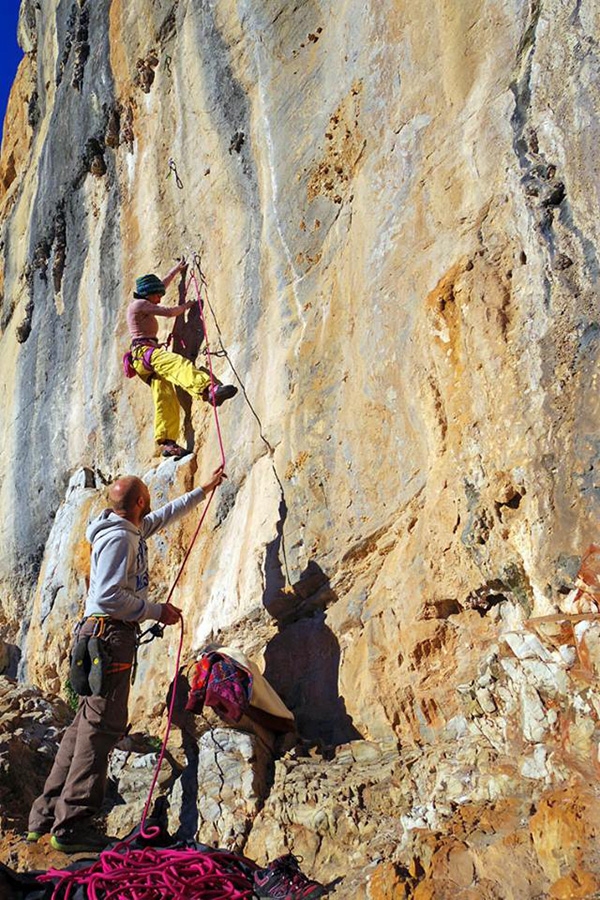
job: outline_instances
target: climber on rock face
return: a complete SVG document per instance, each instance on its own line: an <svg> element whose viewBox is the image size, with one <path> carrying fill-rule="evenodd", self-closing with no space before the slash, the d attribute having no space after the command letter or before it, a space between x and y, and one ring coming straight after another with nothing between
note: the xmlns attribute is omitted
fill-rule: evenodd
<svg viewBox="0 0 600 900"><path fill-rule="evenodd" d="M86 535L92 546L90 581L83 622L78 626L71 661L71 683L78 686L82 695L75 718L64 734L56 758L41 795L34 802L30 812L27 840L32 843L51 831L51 847L64 853L101 851L111 840L91 826L91 818L100 811L104 796L109 755L127 729L129 691L140 621L153 620L171 626L180 620L180 611L170 603L154 603L147 599L149 581L146 538L193 510L226 477L221 466L204 485L184 494L155 511L151 511L149 490L143 481L133 476L120 477L108 490L112 508L106 509L89 525ZM77 670L77 663L87 658L87 669ZM89 673L81 679L80 671Z"/></svg>
<svg viewBox="0 0 600 900"><path fill-rule="evenodd" d="M174 317L179 316L196 304L195 300L176 306L163 306L160 302L168 286L176 275L186 268L187 263L183 259L162 280L152 273L136 279L134 298L128 306L127 321L131 337L131 363L137 374L151 386L155 411L154 431L157 443L162 446L162 456L179 458L190 452L177 444L180 427L180 406L174 386L178 386L196 398L219 405L237 393L237 388L232 385L223 385L217 380L211 388L210 373L196 367L187 359L164 348L157 339L158 327L157 316Z"/></svg>

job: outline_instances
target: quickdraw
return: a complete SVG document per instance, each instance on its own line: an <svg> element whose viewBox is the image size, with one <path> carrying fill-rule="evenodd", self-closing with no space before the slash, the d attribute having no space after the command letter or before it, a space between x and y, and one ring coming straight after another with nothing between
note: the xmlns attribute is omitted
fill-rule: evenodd
<svg viewBox="0 0 600 900"><path fill-rule="evenodd" d="M183 190L184 186L182 181L177 171L177 167L174 159L170 158L168 162L169 168L169 172L167 175L167 179L172 174L174 175L177 188Z"/></svg>

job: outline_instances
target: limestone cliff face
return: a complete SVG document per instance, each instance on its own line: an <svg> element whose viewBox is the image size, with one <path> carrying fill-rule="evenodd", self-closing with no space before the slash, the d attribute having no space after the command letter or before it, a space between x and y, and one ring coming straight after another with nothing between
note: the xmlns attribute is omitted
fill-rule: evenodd
<svg viewBox="0 0 600 900"><path fill-rule="evenodd" d="M219 459L210 409L190 406L184 427L199 461L158 464L152 437L151 397L142 382L123 379L119 359L127 344L125 308L137 274L167 271L179 254L199 252L209 288L208 337L228 355L215 361L218 374L243 388L220 415L229 473L174 601L185 609L187 656L217 633L254 656L296 714L304 737L334 747L366 739L388 766L349 794L331 787L329 820L319 825L297 811L308 801L283 761L249 838L255 854L291 833L330 875L356 838L357 865L370 857L356 818L337 828L335 810L360 806L367 824L383 820L398 857L373 877L369 896L398 896L430 881L469 889L485 864L456 824L458 810L534 797L595 776L598 764L597 625L524 627L529 618L568 608L582 553L600 534L598 320L598 7L590 0L483 0L357 3L192 0L23 0L19 32L25 55L11 95L2 144L0 424L2 628L5 641L20 648L22 678L61 690L71 623L85 595L85 522L102 504L102 486L120 473L148 474L156 503L195 484ZM132 708L141 722L160 712L176 638L145 654ZM570 876L575 857L550 865L532 824L514 878L529 870L539 892ZM195 524L189 521L153 548L157 598L172 578ZM441 865L433 849L413 848L419 829L456 836ZM410 876L393 867L410 849L421 860ZM511 825L490 832L522 834L523 821L513 805Z"/></svg>

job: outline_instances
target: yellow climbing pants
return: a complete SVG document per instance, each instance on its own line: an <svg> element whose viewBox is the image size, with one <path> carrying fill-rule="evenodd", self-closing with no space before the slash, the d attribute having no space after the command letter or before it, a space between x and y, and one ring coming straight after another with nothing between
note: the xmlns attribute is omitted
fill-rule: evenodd
<svg viewBox="0 0 600 900"><path fill-rule="evenodd" d="M161 348L154 349L150 357L153 373L149 372L143 361L143 354L149 345L138 345L132 351L132 363L137 373L151 386L154 404L154 432L156 441L178 440L180 427L180 406L174 386L178 386L195 398L202 399L202 394L210 385L210 376L207 371L197 368L188 360L180 355Z"/></svg>

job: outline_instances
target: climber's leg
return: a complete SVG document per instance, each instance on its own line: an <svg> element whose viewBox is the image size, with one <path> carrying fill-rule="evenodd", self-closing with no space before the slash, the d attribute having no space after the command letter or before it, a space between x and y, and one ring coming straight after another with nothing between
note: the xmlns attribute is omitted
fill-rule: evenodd
<svg viewBox="0 0 600 900"><path fill-rule="evenodd" d="M155 373L150 382L154 404L154 426L155 440L160 443L165 441L176 442L179 435L180 425L180 405L173 385Z"/></svg>
<svg viewBox="0 0 600 900"><path fill-rule="evenodd" d="M180 387L197 399L203 399L202 394L210 385L210 375L206 372L196 368L191 362L180 355L158 347L152 354L151 363L155 373L172 384Z"/></svg>
<svg viewBox="0 0 600 900"><path fill-rule="evenodd" d="M232 385L222 385L220 381L214 378L214 385L212 389L210 375L205 369L195 367L191 362L178 354L159 348L152 353L151 362L154 371L162 378L182 388L193 397L210 402L215 402L217 406L237 393L237 388Z"/></svg>

